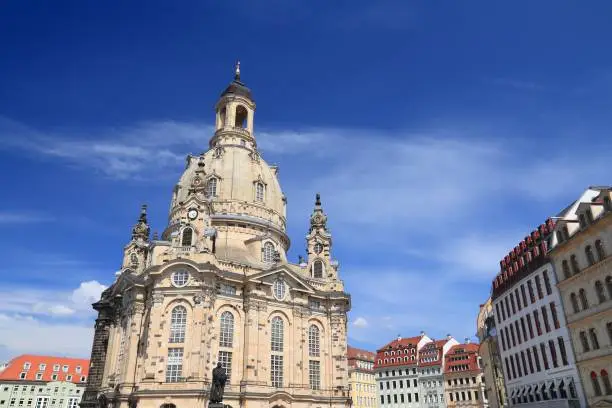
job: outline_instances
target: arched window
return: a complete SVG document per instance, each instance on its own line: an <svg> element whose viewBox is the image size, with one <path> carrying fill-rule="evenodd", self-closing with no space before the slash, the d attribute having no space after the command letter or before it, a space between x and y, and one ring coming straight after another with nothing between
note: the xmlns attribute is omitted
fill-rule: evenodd
<svg viewBox="0 0 612 408"><path fill-rule="evenodd" d="M574 313L578 313L580 311L576 294L571 292L570 299L572 306L572 308Z"/></svg>
<svg viewBox="0 0 612 408"><path fill-rule="evenodd" d="M590 351L590 347L588 341L587 336L585 331L581 331L579 334L580 341L583 349L583 352L587 352Z"/></svg>
<svg viewBox="0 0 612 408"><path fill-rule="evenodd" d="M243 106L242 105L238 105L236 109L235 120L235 127L239 128L243 128L243 129L247 127L247 123L248 113L247 109Z"/></svg>
<svg viewBox="0 0 612 408"><path fill-rule="evenodd" d="M589 266L593 265L595 262L595 258L594 256L590 245L589 245L585 247L585 252L588 262Z"/></svg>
<svg viewBox="0 0 612 408"><path fill-rule="evenodd" d="M208 180L208 181L206 185L206 197L210 198L218 196L217 195L217 178L213 177Z"/></svg>
<svg viewBox="0 0 612 408"><path fill-rule="evenodd" d="M138 257L135 253L131 253L130 258L130 262L131 266L136 267L137 267L139 262L138 261Z"/></svg>
<svg viewBox="0 0 612 408"><path fill-rule="evenodd" d="M274 260L274 246L271 242L267 242L265 243L264 243L262 256L263 262L268 263L272 263Z"/></svg>
<svg viewBox="0 0 612 408"><path fill-rule="evenodd" d="M193 235L193 229L189 227L187 227L183 229L181 243L182 246L190 246L192 245Z"/></svg>
<svg viewBox="0 0 612 408"><path fill-rule="evenodd" d="M284 327L283 320L277 316L272 319L271 324L271 350L281 352L283 351Z"/></svg>
<svg viewBox="0 0 612 408"><path fill-rule="evenodd" d="M602 240L596 240L595 245L596 251L598 256L598 260L600 261L604 260L606 256L605 251L605 250L601 241Z"/></svg>
<svg viewBox="0 0 612 408"><path fill-rule="evenodd" d="M316 260L313 264L313 277L316 278L323 278L323 265L322 261L318 260Z"/></svg>
<svg viewBox="0 0 612 408"><path fill-rule="evenodd" d="M605 302L606 299L605 292L603 285L601 281L597 280L595 283L595 288L598 298L599 302L601 303Z"/></svg>
<svg viewBox="0 0 612 408"><path fill-rule="evenodd" d="M600 373L604 386L604 390L606 395L611 395L612 393L612 388L608 375L607 371L603 368Z"/></svg>
<svg viewBox="0 0 612 408"><path fill-rule="evenodd" d="M589 305L587 297L586 292L584 289L580 289L579 291L579 295L581 306L583 310L588 309Z"/></svg>
<svg viewBox="0 0 612 408"><path fill-rule="evenodd" d="M180 305L173 308L171 314L170 334L169 343L183 343L185 339L185 335L187 315L187 309L183 306Z"/></svg>
<svg viewBox="0 0 612 408"><path fill-rule="evenodd" d="M598 381L596 372L592 371L590 375L591 377L591 383L595 396L600 396L602 395L602 391L600 385Z"/></svg>
<svg viewBox="0 0 612 408"><path fill-rule="evenodd" d="M572 276L571 275L571 274L568 262L567 260L563 260L562 263L562 268L565 280L566 279L567 279Z"/></svg>
<svg viewBox="0 0 612 408"><path fill-rule="evenodd" d="M264 184L260 182L256 182L258 183L255 183L255 200L260 202L264 201L264 197L265 189Z"/></svg>
<svg viewBox="0 0 612 408"><path fill-rule="evenodd" d="M577 274L580 272L580 268L579 266L575 255L572 255L570 258L572 269L573 274Z"/></svg>
<svg viewBox="0 0 612 408"><path fill-rule="evenodd" d="M594 350L598 350L600 348L599 344L596 330L594 328L590 328L592 329L589 329L589 336L591 340L592 347Z"/></svg>
<svg viewBox="0 0 612 408"><path fill-rule="evenodd" d="M227 111L225 106L220 110L219 114L220 126L220 128L224 128L225 127Z"/></svg>
<svg viewBox="0 0 612 408"><path fill-rule="evenodd" d="M284 329L282 318L275 316L271 322L271 345L270 368L270 373L272 386L278 388L283 387L283 373L284 363L283 359Z"/></svg>
<svg viewBox="0 0 612 408"><path fill-rule="evenodd" d="M222 313L220 320L220 328L219 347L233 347L234 321L234 317L232 313L228 311Z"/></svg>
<svg viewBox="0 0 612 408"><path fill-rule="evenodd" d="M319 328L315 325L311 325L309 328L309 356L314 357L320 357L320 332Z"/></svg>

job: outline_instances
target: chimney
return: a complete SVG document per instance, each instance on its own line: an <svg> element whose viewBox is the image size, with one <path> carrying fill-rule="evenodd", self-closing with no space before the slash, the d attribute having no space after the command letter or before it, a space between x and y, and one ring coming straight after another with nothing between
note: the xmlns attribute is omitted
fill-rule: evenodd
<svg viewBox="0 0 612 408"><path fill-rule="evenodd" d="M402 338L400 334L398 334L397 339L399 341L401 341Z"/></svg>
<svg viewBox="0 0 612 408"><path fill-rule="evenodd" d="M447 334L446 338L447 336L447 340L451 340L452 338L451 334Z"/></svg>
<svg viewBox="0 0 612 408"><path fill-rule="evenodd" d="M425 336L425 331L421 331L420 333L421 337Z"/></svg>
<svg viewBox="0 0 612 408"><path fill-rule="evenodd" d="M470 344L470 339L466 337L465 340L465 344Z"/></svg>

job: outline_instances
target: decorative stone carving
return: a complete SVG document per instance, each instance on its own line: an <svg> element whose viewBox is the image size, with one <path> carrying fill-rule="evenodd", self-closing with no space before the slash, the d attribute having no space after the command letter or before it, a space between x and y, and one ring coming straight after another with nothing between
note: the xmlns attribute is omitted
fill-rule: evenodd
<svg viewBox="0 0 612 408"><path fill-rule="evenodd" d="M154 307L158 307L162 305L164 297L163 293L159 292L153 292L151 298L152 296L153 305Z"/></svg>
<svg viewBox="0 0 612 408"><path fill-rule="evenodd" d="M225 148L222 146L218 146L214 148L213 153L213 158L216 159L220 159L223 155L225 152Z"/></svg>

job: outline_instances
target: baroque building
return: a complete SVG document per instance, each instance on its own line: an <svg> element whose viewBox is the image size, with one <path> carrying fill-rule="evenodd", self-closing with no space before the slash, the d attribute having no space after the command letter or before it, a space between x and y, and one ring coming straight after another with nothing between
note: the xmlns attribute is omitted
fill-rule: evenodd
<svg viewBox="0 0 612 408"><path fill-rule="evenodd" d="M510 406L541 407L573 407L586 406L583 392L566 323L556 278L554 263L551 263L548 253L550 236L555 227L555 221L549 219L526 237L506 256L500 262L500 271L492 283L492 297L496 328L501 347L500 352L504 368L508 402Z"/></svg>
<svg viewBox="0 0 612 408"><path fill-rule="evenodd" d="M465 343L455 345L445 354L444 376L446 396L446 406L449 408L461 407L478 408L488 408L488 401L484 393L484 389L483 376L479 357L478 355L479 345L470 342L467 338Z"/></svg>
<svg viewBox="0 0 612 408"><path fill-rule="evenodd" d="M508 407L505 386L505 382L501 357L499 350L497 331L495 324L492 299L489 297L485 303L480 306L477 322L477 333L480 343L478 352L482 363L484 389L483 396L487 399L490 408Z"/></svg>
<svg viewBox="0 0 612 408"><path fill-rule="evenodd" d="M349 387L352 401L352 407L357 408L370 408L378 406L376 388L376 384L373 367L374 366L375 354L369 351L364 350L348 346L347 356L348 366Z"/></svg>
<svg viewBox="0 0 612 408"><path fill-rule="evenodd" d="M436 408L446 408L446 401L444 395L444 356L454 346L460 344L448 334L446 339L434 341L422 332L420 336L405 338L399 337L377 350L374 368L375 372L380 404L380 408L415 408L419 407Z"/></svg>
<svg viewBox="0 0 612 408"><path fill-rule="evenodd" d="M234 79L221 95L215 106L215 130L204 153L187 156L184 172L172 192L167 226L161 235L151 237L145 206L123 252L123 262L114 282L93 306L97 312L89 378L81 407L118 408L198 408L206 406L213 368L219 361L226 370L229 379L225 389L224 403L233 407L323 407L346 408L349 402L346 353L347 349L346 329L350 300L338 273L340 264L331 257L332 239L320 198L317 194L306 240L307 257L296 264L289 262L286 255L290 245L286 224L286 198L280 187L277 167L269 165L261 157L254 131L255 104L251 91L241 80L238 63Z"/></svg>
<svg viewBox="0 0 612 408"><path fill-rule="evenodd" d="M0 373L0 408L77 408L82 398L88 376L89 360L83 359L50 356L28 355L21 355L12 359Z"/></svg>
<svg viewBox="0 0 612 408"><path fill-rule="evenodd" d="M564 311L582 384L590 407L612 407L612 387L609 375L612 369L612 261L610 255L612 244L612 187L590 187L575 201L558 215L551 239L551 247L549 254L554 265Z"/></svg>

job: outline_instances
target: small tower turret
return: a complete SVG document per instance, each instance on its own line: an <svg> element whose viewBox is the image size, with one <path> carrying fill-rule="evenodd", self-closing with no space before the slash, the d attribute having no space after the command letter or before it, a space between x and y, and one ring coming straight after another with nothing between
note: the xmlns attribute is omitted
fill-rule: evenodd
<svg viewBox="0 0 612 408"><path fill-rule="evenodd" d="M326 280L329 284L330 290L342 290L342 284L338 277L337 271L338 267L337 261L331 259L331 254L332 238L327 226L327 217L322 208L320 194L317 192L313 212L310 218L310 227L308 235L306 236L307 246L307 269L308 273L311 278Z"/></svg>
<svg viewBox="0 0 612 408"><path fill-rule="evenodd" d="M142 204L139 219L132 229L131 241L126 246L124 249L124 258L122 268L129 268L135 271L139 271L143 269L145 263L147 258L149 245L150 227L147 218L147 204Z"/></svg>

